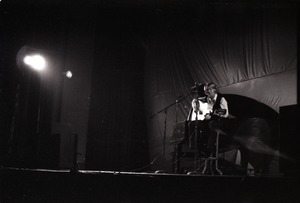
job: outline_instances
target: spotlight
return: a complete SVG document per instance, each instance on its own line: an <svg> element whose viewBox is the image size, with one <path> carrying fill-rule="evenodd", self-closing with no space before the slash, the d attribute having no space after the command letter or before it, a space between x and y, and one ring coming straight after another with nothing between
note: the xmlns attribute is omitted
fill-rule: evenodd
<svg viewBox="0 0 300 203"><path fill-rule="evenodd" d="M25 64L30 66L32 68L36 70L41 71L46 67L46 62L44 58L40 55L29 55L25 56L23 60Z"/></svg>

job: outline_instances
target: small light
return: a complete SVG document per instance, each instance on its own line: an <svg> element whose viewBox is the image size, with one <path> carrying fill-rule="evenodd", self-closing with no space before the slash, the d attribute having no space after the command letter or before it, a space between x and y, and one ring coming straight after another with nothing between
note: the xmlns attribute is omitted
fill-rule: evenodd
<svg viewBox="0 0 300 203"><path fill-rule="evenodd" d="M70 78L68 79L72 78L72 72L71 71L67 71L65 74L67 78Z"/></svg>

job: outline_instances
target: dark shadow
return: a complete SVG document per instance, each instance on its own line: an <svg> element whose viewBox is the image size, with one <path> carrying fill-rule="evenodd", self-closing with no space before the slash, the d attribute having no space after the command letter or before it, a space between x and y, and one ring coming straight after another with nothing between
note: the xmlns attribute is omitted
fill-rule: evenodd
<svg viewBox="0 0 300 203"><path fill-rule="evenodd" d="M233 141L238 145L241 152L241 165L246 168L249 162L253 166L256 173L268 174L270 169L270 164L274 156L279 144L279 114L275 110L268 106L251 98L243 96L230 94L224 94L229 105L230 113L232 116L227 125L227 131L230 131Z"/></svg>
<svg viewBox="0 0 300 203"><path fill-rule="evenodd" d="M247 118L254 118L254 117L274 120L278 120L279 115L275 110L263 103L251 98L239 95L231 94L224 94L225 97L228 102L230 110L230 114L240 119Z"/></svg>

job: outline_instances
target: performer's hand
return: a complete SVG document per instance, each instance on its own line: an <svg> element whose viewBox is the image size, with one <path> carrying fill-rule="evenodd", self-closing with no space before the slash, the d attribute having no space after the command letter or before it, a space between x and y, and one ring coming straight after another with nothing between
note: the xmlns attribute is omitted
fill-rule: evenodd
<svg viewBox="0 0 300 203"><path fill-rule="evenodd" d="M199 111L199 107L200 105L198 100L197 99L193 99L192 102L192 108L194 112L198 112Z"/></svg>
<svg viewBox="0 0 300 203"><path fill-rule="evenodd" d="M206 114L205 116L205 120L207 120L211 119L211 115L210 114Z"/></svg>

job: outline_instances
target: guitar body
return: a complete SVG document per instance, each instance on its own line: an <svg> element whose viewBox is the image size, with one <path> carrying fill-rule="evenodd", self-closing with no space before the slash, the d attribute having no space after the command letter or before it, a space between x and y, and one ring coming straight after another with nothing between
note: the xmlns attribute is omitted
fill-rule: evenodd
<svg viewBox="0 0 300 203"><path fill-rule="evenodd" d="M207 115L210 115L212 112L212 106L207 103L208 102L203 102L199 100L195 101L193 99L193 102L197 102L199 103L195 106L196 105L192 105L193 109L192 118L191 116L191 121L195 121L196 119L197 118L197 120L202 121L207 119ZM197 114L197 117L196 116Z"/></svg>
<svg viewBox="0 0 300 203"><path fill-rule="evenodd" d="M193 110L192 114L191 121L199 120L200 121L207 120L211 119L212 116L218 116L225 115L226 113L226 109L219 109L213 110L213 106L206 102L204 102L198 99L194 99L192 102L192 106ZM196 116L197 114L197 118Z"/></svg>

